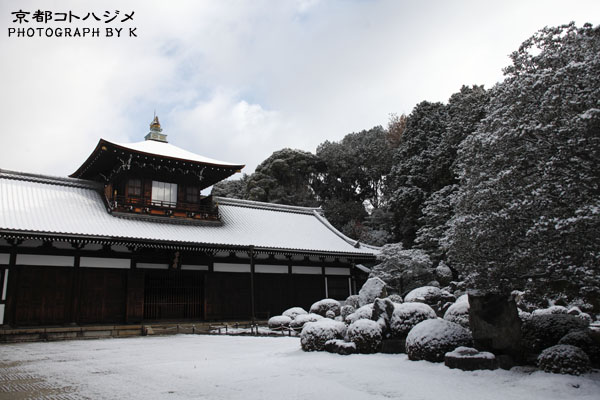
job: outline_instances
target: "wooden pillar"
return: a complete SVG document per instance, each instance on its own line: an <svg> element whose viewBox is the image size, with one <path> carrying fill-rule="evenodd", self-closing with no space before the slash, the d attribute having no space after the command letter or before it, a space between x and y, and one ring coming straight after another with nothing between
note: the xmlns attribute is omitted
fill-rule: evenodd
<svg viewBox="0 0 600 400"><path fill-rule="evenodd" d="M324 278L324 288L325 298L327 298L329 297L328 290L328 284L327 280L326 271L324 266L321 267L322 275ZM320 259L321 261L321 258Z"/></svg>
<svg viewBox="0 0 600 400"><path fill-rule="evenodd" d="M79 322L79 314L80 292L80 257L81 259L80 251L84 244L76 243L72 243L72 247L75 249L74 260L74 267L71 273L72 280L71 282L70 305L67 316L68 320L71 324L75 324Z"/></svg>
<svg viewBox="0 0 600 400"><path fill-rule="evenodd" d="M203 319L207 320L209 313L210 309L210 305L208 303L210 286L214 271L214 257L217 251L211 250L205 250L206 254L208 258L207 265L208 263L208 270L204 277L203 283L204 287L203 288Z"/></svg>
<svg viewBox="0 0 600 400"><path fill-rule="evenodd" d="M1 320L0 318L0 325L4 324L5 319L4 315L6 314L6 299L7 293L6 293L8 288L6 287L8 276L8 266L0 268L0 305L3 309L3 315ZM9 263L10 261L10 253L9 255Z"/></svg>
<svg viewBox="0 0 600 400"><path fill-rule="evenodd" d="M250 273L251 295L251 316L252 324L256 323L255 322L255 305L254 282L255 265L254 258L254 246L249 246L250 264L251 268Z"/></svg>
<svg viewBox="0 0 600 400"><path fill-rule="evenodd" d="M15 241L12 246L10 251L8 271L7 293L5 305L4 325L16 326L16 311L17 303L16 299L19 279L19 271L16 267L17 249L16 249L18 241Z"/></svg>
<svg viewBox="0 0 600 400"><path fill-rule="evenodd" d="M288 276L287 274L288 282L288 307L294 307L296 300L296 292L295 283L293 277L293 270L292 255L285 255L288 263Z"/></svg>

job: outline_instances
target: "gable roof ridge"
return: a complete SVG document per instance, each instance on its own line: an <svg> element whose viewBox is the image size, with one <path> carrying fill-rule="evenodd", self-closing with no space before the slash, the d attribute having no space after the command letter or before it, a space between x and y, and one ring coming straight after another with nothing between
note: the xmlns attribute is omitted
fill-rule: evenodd
<svg viewBox="0 0 600 400"><path fill-rule="evenodd" d="M320 213L314 212L314 216L324 225L335 234L345 241L349 244L356 248L364 248L378 252L380 251L381 247L379 247L362 243L347 236L340 231L336 228Z"/></svg>
<svg viewBox="0 0 600 400"><path fill-rule="evenodd" d="M87 189L95 189L93 190L101 189L104 185L93 181L75 178L65 177L61 177L49 175L23 172L11 170L3 169L0 168L0 178L33 182L47 184L82 188Z"/></svg>
<svg viewBox="0 0 600 400"><path fill-rule="evenodd" d="M296 206L273 203L262 202L249 200L221 197L214 196L214 200L220 205L227 205L251 208L262 209L274 211L287 212L311 215L314 213L322 213L322 209L319 207L312 207Z"/></svg>

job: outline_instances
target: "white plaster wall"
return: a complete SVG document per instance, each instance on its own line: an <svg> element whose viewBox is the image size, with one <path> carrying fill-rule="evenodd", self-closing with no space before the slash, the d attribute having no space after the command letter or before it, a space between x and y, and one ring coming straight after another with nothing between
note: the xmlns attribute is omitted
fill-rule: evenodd
<svg viewBox="0 0 600 400"><path fill-rule="evenodd" d="M213 271L218 272L242 272L247 273L251 272L251 268L249 264L238 264L218 263L214 263Z"/></svg>
<svg viewBox="0 0 600 400"><path fill-rule="evenodd" d="M59 266L72 267L74 264L74 257L72 256L41 255L31 254L17 254L16 265L43 266Z"/></svg>
<svg viewBox="0 0 600 400"><path fill-rule="evenodd" d="M7 265L9 264L10 256L9 254L4 253L0 253L0 265Z"/></svg>
<svg viewBox="0 0 600 400"><path fill-rule="evenodd" d="M288 272L288 266L286 265L269 265L255 264L255 272L258 273L262 273L283 274L287 274Z"/></svg>
<svg viewBox="0 0 600 400"><path fill-rule="evenodd" d="M125 269L129 269L131 261L130 259L120 258L113 258L91 257L80 257L80 267L95 268L106 268Z"/></svg>
<svg viewBox="0 0 600 400"><path fill-rule="evenodd" d="M325 270L325 274L328 275L338 275L349 276L350 274L350 269L348 268L342 268L326 267Z"/></svg>
<svg viewBox="0 0 600 400"><path fill-rule="evenodd" d="M137 263L136 266L137 268L146 269L168 269L169 267L169 265L168 264L148 263Z"/></svg>
<svg viewBox="0 0 600 400"><path fill-rule="evenodd" d="M209 268L208 265L196 265L186 264L182 264L181 267L182 270L187 270L204 271L208 271Z"/></svg>
<svg viewBox="0 0 600 400"><path fill-rule="evenodd" d="M322 273L322 268L320 267L308 266L293 266L292 269L292 273L295 274L302 274L321 275Z"/></svg>

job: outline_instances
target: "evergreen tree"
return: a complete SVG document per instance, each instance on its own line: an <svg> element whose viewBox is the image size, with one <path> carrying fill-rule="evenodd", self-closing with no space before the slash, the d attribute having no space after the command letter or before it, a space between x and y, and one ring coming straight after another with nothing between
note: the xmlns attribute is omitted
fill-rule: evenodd
<svg viewBox="0 0 600 400"><path fill-rule="evenodd" d="M243 174L242 178L235 180L225 180L217 183L213 186L211 194L214 196L226 197L230 198L243 199L247 199L247 193L246 188L249 177L247 174Z"/></svg>
<svg viewBox="0 0 600 400"><path fill-rule="evenodd" d="M246 185L247 199L275 203L303 206L317 206L318 202L313 187L316 183L319 172L324 166L313 153L287 148L275 152L258 166L255 171L249 178Z"/></svg>
<svg viewBox="0 0 600 400"><path fill-rule="evenodd" d="M448 240L448 254L451 265L466 274L474 287L507 289L527 288L542 295L581 297L598 302L600 297L600 137L600 29L587 24L580 29L570 24L554 28L544 28L527 40L512 55L512 65L505 69L506 79L493 88L487 114L477 130L462 143L457 161L460 183Z"/></svg>
<svg viewBox="0 0 600 400"><path fill-rule="evenodd" d="M411 247L415 238L415 234L419 227L419 221L423 204L430 194L444 186L446 182L440 179L439 175L441 171L435 164L438 146L441 141L446 130L447 111L446 106L441 103L422 102L415 107L407 119L401 142L394 156L394 165L391 171L389 179L388 193L391 209L394 214L394 233L397 240L402 242L405 247Z"/></svg>
<svg viewBox="0 0 600 400"><path fill-rule="evenodd" d="M481 86L464 87L450 97L446 110L447 115L446 128L435 148L431 149L432 159L432 171L430 175L435 181L432 187L444 186L430 194L423 204L421 210L422 217L419 218L419 228L415 242L415 247L426 250L430 255L435 263L444 258L442 243L448 228L448 221L454 216L453 197L456 192L458 182L454 168L458 147L463 140L474 132L480 122L486 114L486 108L489 101L489 93Z"/></svg>
<svg viewBox="0 0 600 400"><path fill-rule="evenodd" d="M317 155L325 166L314 188L320 199L326 216L333 225L347 235L360 240L372 241L375 237L380 242L385 235L364 222L370 213L385 206L384 190L386 183L386 178L391 168L393 157L393 149L387 139L387 131L379 126L372 129L346 135L340 142L331 142L327 141L318 146Z"/></svg>
<svg viewBox="0 0 600 400"><path fill-rule="evenodd" d="M324 200L337 200L345 202L350 201L362 203L366 201L373 207L377 208L382 205L383 193L386 177L391 168L393 157L393 152L387 140L387 133L380 125L371 129L346 135L340 142L332 142L326 141L318 146L316 154L326 166L325 171L321 178L321 184L318 190L320 198Z"/></svg>

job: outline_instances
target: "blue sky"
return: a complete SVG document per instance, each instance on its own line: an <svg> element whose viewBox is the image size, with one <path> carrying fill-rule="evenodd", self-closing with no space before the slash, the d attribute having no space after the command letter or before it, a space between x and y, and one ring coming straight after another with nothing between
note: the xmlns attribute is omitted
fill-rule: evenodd
<svg viewBox="0 0 600 400"><path fill-rule="evenodd" d="M0 8L2 61L0 65L0 168L61 175L73 173L101 138L119 142L142 141L155 110L171 143L208 157L247 164L247 174L274 151L288 146L313 152L324 140L338 140L348 133L387 124L390 113L408 113L421 100L445 101L464 84L484 84L487 88L502 79L502 68L509 64L508 55L539 28L570 22L600 24L600 2L596 1L284 1L55 1L2 1ZM137 27L138 38L8 38L8 29L15 26L11 12L21 10L71 11L77 15L117 10L122 14L135 11L133 19L122 27ZM65 23L53 22L48 27L66 27Z"/></svg>

